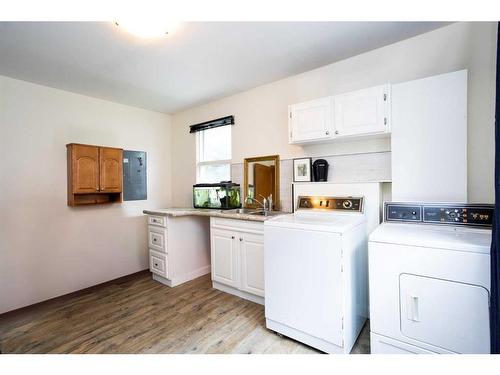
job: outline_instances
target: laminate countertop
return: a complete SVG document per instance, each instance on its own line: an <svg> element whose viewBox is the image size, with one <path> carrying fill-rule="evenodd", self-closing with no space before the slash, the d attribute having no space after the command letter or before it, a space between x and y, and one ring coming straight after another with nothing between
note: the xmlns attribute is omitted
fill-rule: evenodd
<svg viewBox="0 0 500 375"><path fill-rule="evenodd" d="M272 211L271 214L266 216L262 215L247 213L238 213L237 210L204 209L186 208L168 208L164 209L157 209L143 210L143 213L148 215L180 217L181 216L199 216L218 217L232 219L254 221L258 221L262 222L271 218L287 214L287 212L276 211Z"/></svg>

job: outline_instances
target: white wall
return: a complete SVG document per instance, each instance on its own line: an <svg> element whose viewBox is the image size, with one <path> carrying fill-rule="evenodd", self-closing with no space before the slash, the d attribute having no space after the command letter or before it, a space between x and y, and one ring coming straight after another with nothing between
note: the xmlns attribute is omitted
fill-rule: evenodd
<svg viewBox="0 0 500 375"><path fill-rule="evenodd" d="M240 163L246 157L279 153L282 159L304 156L332 155L391 150L389 139L338 143L304 147L289 145L287 141L287 105L298 102L389 82L396 83L462 69L469 69L468 116L468 193L470 202L493 202L494 128L495 63L496 43L496 23L457 23L410 39L356 56L318 69L294 76L229 97L174 114L172 136L175 141L172 145L173 157L173 205L184 206L191 204L191 186L195 181L195 136L188 133L188 125L228 115L234 115L236 123L232 132L232 149L233 163Z"/></svg>
<svg viewBox="0 0 500 375"><path fill-rule="evenodd" d="M41 301L148 268L146 225L142 210L148 207L167 207L170 203L170 116L137 108L121 105L0 76L0 313ZM146 151L148 160L148 200L101 206L71 208L67 206L66 144L72 142L94 144Z"/></svg>

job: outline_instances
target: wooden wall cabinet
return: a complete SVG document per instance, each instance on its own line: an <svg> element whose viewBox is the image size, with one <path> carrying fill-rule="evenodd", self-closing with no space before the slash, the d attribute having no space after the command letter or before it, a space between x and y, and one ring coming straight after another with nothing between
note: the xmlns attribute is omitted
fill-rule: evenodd
<svg viewBox="0 0 500 375"><path fill-rule="evenodd" d="M67 145L68 188L68 205L73 206L93 204L98 204L122 202L122 197L123 175L122 169L123 149L71 143Z"/></svg>

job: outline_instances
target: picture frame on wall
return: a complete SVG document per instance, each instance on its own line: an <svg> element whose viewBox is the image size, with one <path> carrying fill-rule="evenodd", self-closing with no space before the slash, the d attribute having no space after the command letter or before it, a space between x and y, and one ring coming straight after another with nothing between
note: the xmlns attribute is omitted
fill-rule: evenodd
<svg viewBox="0 0 500 375"><path fill-rule="evenodd" d="M297 159L293 159L293 182L312 182L312 158L299 158Z"/></svg>

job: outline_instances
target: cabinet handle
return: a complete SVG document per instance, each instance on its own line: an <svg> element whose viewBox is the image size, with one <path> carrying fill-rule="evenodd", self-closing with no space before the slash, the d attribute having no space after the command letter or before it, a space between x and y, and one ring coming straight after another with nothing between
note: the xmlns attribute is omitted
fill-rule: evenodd
<svg viewBox="0 0 500 375"><path fill-rule="evenodd" d="M326 131L325 134L328 135L329 135L329 131Z"/></svg>
<svg viewBox="0 0 500 375"><path fill-rule="evenodd" d="M337 131L336 129L335 134L338 135L339 133L338 129Z"/></svg>
<svg viewBox="0 0 500 375"><path fill-rule="evenodd" d="M231 239L235 239L235 236L231 236Z"/></svg>
<svg viewBox="0 0 500 375"><path fill-rule="evenodd" d="M242 240L243 242L243 238L239 238L240 243Z"/></svg>

